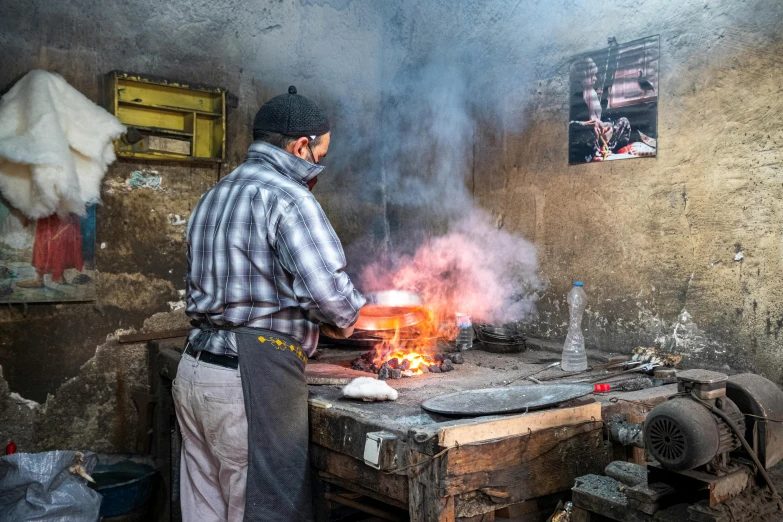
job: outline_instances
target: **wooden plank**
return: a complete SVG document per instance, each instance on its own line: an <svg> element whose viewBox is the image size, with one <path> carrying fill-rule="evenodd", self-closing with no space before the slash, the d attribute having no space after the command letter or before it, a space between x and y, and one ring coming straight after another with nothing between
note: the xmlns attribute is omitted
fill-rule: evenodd
<svg viewBox="0 0 783 522"><path fill-rule="evenodd" d="M516 467L536 459L547 452L553 449L561 443L579 435L597 430L602 426L600 420L581 424L549 429L544 432L539 431L526 435L461 446L448 450L448 476L466 475L477 471L490 471ZM481 487L490 487L487 483ZM597 450L593 446L592 451Z"/></svg>
<svg viewBox="0 0 783 522"><path fill-rule="evenodd" d="M314 467L331 475L359 485L368 490L376 492L391 499L407 504L409 496L408 487L408 481L406 475L397 475L383 472L370 467L363 462L315 444L310 444L311 460Z"/></svg>
<svg viewBox="0 0 783 522"><path fill-rule="evenodd" d="M457 519L457 522L494 522L496 519L495 512L485 514L468 517L462 517Z"/></svg>
<svg viewBox="0 0 783 522"><path fill-rule="evenodd" d="M581 477L572 491L572 498L574 506L590 513L597 514L615 521L626 522L653 522L652 516L633 509L629 506L628 501L624 494L618 491L620 483L610 478L591 474Z"/></svg>
<svg viewBox="0 0 783 522"><path fill-rule="evenodd" d="M160 136L149 136L146 138L147 142L147 148L152 151L165 152L179 154L187 156L190 155L191 149L191 145L189 141L162 137Z"/></svg>
<svg viewBox="0 0 783 522"><path fill-rule="evenodd" d="M412 467L408 468L409 492L409 503L410 522L455 522L455 503L453 497L442 497L439 482L445 471L445 460L441 457L432 458L432 456L420 453L416 451L411 451L408 458Z"/></svg>
<svg viewBox="0 0 783 522"><path fill-rule="evenodd" d="M571 522L590 522L597 519L591 517L591 513L580 508L574 507L571 514Z"/></svg>
<svg viewBox="0 0 783 522"><path fill-rule="evenodd" d="M377 379L377 375L375 374L359 371L333 364L319 363L311 363L306 365L305 374L307 385L345 385L349 383L354 379L360 377L367 377Z"/></svg>
<svg viewBox="0 0 783 522"><path fill-rule="evenodd" d="M666 401L668 398L677 393L677 384L670 384L633 392L627 392L620 394L615 398L620 399L615 402L609 402L612 396L605 396L601 398L603 406L602 410L603 420L608 421L615 415L620 414L637 413L643 420L650 410L657 405Z"/></svg>
<svg viewBox="0 0 783 522"><path fill-rule="evenodd" d="M408 506L407 502L402 502L383 495L364 486L336 476L326 472L320 471L319 476L323 482L327 482L361 495L369 497L399 508L407 510Z"/></svg>
<svg viewBox="0 0 783 522"><path fill-rule="evenodd" d="M179 337L186 337L189 333L191 329L177 329L175 330L170 330L150 332L144 332L140 333L123 335L119 337L119 343L123 344L130 343L135 343L159 339L163 339Z"/></svg>
<svg viewBox="0 0 783 522"><path fill-rule="evenodd" d="M171 448L173 424L175 413L171 388L172 384L171 379L162 377L160 371L160 344L155 341L148 343L149 365L149 378L150 390L157 398L157 406L154 412L153 425L153 438L152 455L160 464L159 468L164 490L168 492L172 492L172 468L171 464L172 456ZM171 521L172 513L171 494L156 495L160 498L156 506L156 511L159 515L158 521Z"/></svg>
<svg viewBox="0 0 783 522"><path fill-rule="evenodd" d="M629 448L631 451L631 455L630 462L640 465L646 464L646 452L645 448L640 448L633 446ZM639 411L632 411L627 414L628 422L643 424L646 418L647 413L642 413Z"/></svg>
<svg viewBox="0 0 783 522"><path fill-rule="evenodd" d="M481 490L473 491L467 493L454 496L455 502L455 515L458 520L467 519L478 517L491 513L498 517L498 511L512 504L509 502L510 494L506 491L492 490L488 488L482 488Z"/></svg>
<svg viewBox="0 0 783 522"><path fill-rule="evenodd" d="M159 376L169 381L169 383L175 379L180 361L182 357L181 353L175 350L168 348L160 350L160 351L157 357L158 361L157 368Z"/></svg>
<svg viewBox="0 0 783 522"><path fill-rule="evenodd" d="M488 421L476 420L443 428L438 433L438 444L444 448L490 440L522 435L554 427L601 419L601 404L597 402L574 407L539 411Z"/></svg>
<svg viewBox="0 0 783 522"><path fill-rule="evenodd" d="M572 487L576 477L590 473L601 473L610 460L609 444L604 444L600 421L536 432L523 437L514 437L493 442L464 446L450 450L448 454L447 469L441 484L441 496L451 496L484 489L508 493L504 503L512 504L566 490ZM486 504L495 502L486 495Z"/></svg>
<svg viewBox="0 0 783 522"><path fill-rule="evenodd" d="M500 509L496 513L496 519L500 522L537 522L545 520L554 513L558 503L565 499L563 493L558 493L532 499Z"/></svg>
<svg viewBox="0 0 783 522"><path fill-rule="evenodd" d="M363 462L365 445L367 433L385 431L396 435L401 439L405 438L406 432L391 424L379 422L377 418L368 418L365 411L355 406L341 403L330 408L319 407L311 403L309 407L309 414L310 438L311 442L349 456ZM397 459L401 463L403 459Z"/></svg>
<svg viewBox="0 0 783 522"><path fill-rule="evenodd" d="M402 516L384 509L364 503L357 499L348 498L348 497L334 493L326 492L324 496L328 500L375 516L383 520L386 520L394 522L405 522Z"/></svg>
<svg viewBox="0 0 783 522"><path fill-rule="evenodd" d="M679 504L657 512L655 515L649 515L633 508L626 502L618 501L618 499L607 499L604 492L583 488L575 487L572 493L572 497L574 504L574 510L572 514L572 522L602 522L606 521L627 522L684 522L695 519L689 515L688 504ZM724 520L710 519L714 522L724 522Z"/></svg>

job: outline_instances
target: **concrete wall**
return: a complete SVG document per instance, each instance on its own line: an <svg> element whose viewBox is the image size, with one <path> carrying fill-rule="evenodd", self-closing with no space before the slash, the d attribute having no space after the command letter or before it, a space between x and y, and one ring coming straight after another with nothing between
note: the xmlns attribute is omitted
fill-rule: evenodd
<svg viewBox="0 0 783 522"><path fill-rule="evenodd" d="M773 1L707 1L639 2L520 2L512 11L505 2L473 2L455 11L440 5L400 26L421 56L432 44L447 45L460 41L484 49L481 61L469 62L472 78L491 75L506 95L492 111L479 107L477 117L480 127L473 144L474 157L466 179L477 203L492 212L499 226L531 239L538 247L541 272L550 285L539 301L540 321L526 327L533 334L563 340L567 327L568 310L565 300L571 280L584 280L590 301L584 324L588 343L608 350L626 351L638 346L659 346L684 353L692 363L750 369L783 382L783 259L782 255L783 137L778 115L783 111L783 39L783 4ZM661 57L658 158L568 167L567 163L568 56L605 46L609 35L621 42L660 33ZM422 18L438 20L438 24L421 24Z"/></svg>
<svg viewBox="0 0 783 522"><path fill-rule="evenodd" d="M507 133L482 142L480 156L497 158L492 169L477 173L477 201L504 216L505 226L533 239L540 251L541 270L551 283L540 303L541 320L533 330L555 339L564 337L567 314L565 299L570 280L584 280L591 299L585 323L588 342L610 350L628 350L638 345L660 346L683 353L694 363L749 369L783 383L783 338L779 338L783 317L783 209L780 202L783 195L783 131L775 116L783 112L783 72L781 68L783 7L777 2L705 2L622 3L599 11L581 8L564 17L562 24L578 28L580 19L593 19L589 28L575 29L545 53L558 65L569 54L601 46L610 34L624 41L651 34L661 34L658 158L566 167L567 70L561 65L533 82L525 109L526 127L520 134Z"/></svg>
<svg viewBox="0 0 783 522"><path fill-rule="evenodd" d="M384 85L409 78L446 53L462 74L426 84L414 96L451 89L453 81L463 82L467 97L461 110L470 114L477 127L473 136L462 140L454 129L455 146L464 149L464 167L436 179L443 187L440 206L450 207L448 183L462 183L477 205L489 211L497 226L533 241L538 249L541 274L549 284L538 300L539 320L522 328L534 335L562 341L567 330L568 308L565 299L572 280L584 280L590 300L584 323L588 343L606 350L627 351L639 345L656 346L686 354L686 363L753 370L783 382L783 252L781 150L783 135L777 116L782 110L783 3L758 0L567 2L418 2L411 0L388 7L384 40ZM568 167L567 158L569 57L606 46L608 36L623 42L660 33L659 153L657 158ZM408 227L433 209L420 208L396 213ZM439 143L431 146L433 156L448 154Z"/></svg>
<svg viewBox="0 0 783 522"><path fill-rule="evenodd" d="M375 172L372 154L356 155L372 142L378 104L379 17L370 4L335 1L256 1L196 2L189 0L162 2L139 0L117 3L83 0L0 2L0 46L3 50L0 84L3 93L30 69L39 68L60 73L75 87L98 103L101 77L114 69L222 86L239 97L239 108L229 111L227 163L220 169L176 164L117 161L107 173L97 217L98 298L95 303L0 307L0 441L13 437L23 450L76 447L99 450L131 450L136 415L128 393L147 387L146 354L143 345L118 345L112 333L119 329L140 329L150 315L169 310L169 302L178 302L185 275L185 226L170 224L169 213L187 219L201 194L242 161L251 141L252 117L262 102L296 84L300 93L316 99L329 113L334 127L332 146L316 194L347 247L359 240L368 242L366 230L383 231L379 189L357 192L354 187L379 187L379 181L364 174ZM125 182L135 170L162 175L162 190L130 189ZM184 316L180 312L163 321L146 321L145 331L183 326ZM362 72L346 77L346 68Z"/></svg>

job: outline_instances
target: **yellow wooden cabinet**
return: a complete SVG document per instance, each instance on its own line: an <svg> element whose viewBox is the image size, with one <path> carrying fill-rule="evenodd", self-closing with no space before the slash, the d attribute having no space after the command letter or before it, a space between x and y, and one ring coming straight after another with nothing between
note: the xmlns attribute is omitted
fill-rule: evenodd
<svg viewBox="0 0 783 522"><path fill-rule="evenodd" d="M173 81L160 78L116 71L107 74L107 108L128 128L128 132L114 144L119 157L183 161L209 161L220 162L225 158L226 140L226 90L222 88Z"/></svg>

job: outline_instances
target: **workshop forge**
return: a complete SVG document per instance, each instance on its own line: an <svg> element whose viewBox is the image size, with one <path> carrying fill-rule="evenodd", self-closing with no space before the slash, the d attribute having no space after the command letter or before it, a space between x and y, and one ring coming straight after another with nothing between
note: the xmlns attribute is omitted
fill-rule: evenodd
<svg viewBox="0 0 783 522"><path fill-rule="evenodd" d="M141 1L114 7L75 1L2 6L3 93L33 69L55 72L92 101L104 105L111 71L125 71L190 87L209 86L226 90L225 144L219 164L121 157L110 166L101 185L93 236L84 267L64 267L65 285L43 273L44 289L19 287L15 283L33 279L35 236L4 229L24 246L3 249L0 301L16 303L1 309L0 433L26 453L58 449L145 453L166 459L142 434L153 425L157 438L168 432L146 418L164 414L164 399L152 400L159 378L147 340L119 344L119 336L187 329L182 309L185 223L200 195L243 160L251 140L248 125L260 104L294 85L320 103L335 121L334 142L315 193L345 246L349 272L366 292L413 284L440 319L454 312L449 303L460 298L475 305L474 323L511 324L528 349L514 354L484 354L479 342L452 371L386 381L400 393L397 403L367 404L336 400L337 387L313 388L333 408L310 409L315 421L349 407L432 423L419 405L433 396L515 380L556 361L569 325L566 297L573 280L584 280L589 302L582 327L594 366L643 346L684 356L677 369L698 368L730 374L757 373L780 385L783 366L778 335L781 328L780 169L780 6L770 2L663 2L622 5L580 2L399 2L231 2L223 7L183 1L160 6ZM655 107L654 132L638 132L631 117L629 144L654 148L656 155L618 163L570 162L571 106L586 95L573 89L574 60L588 54L596 64L599 102L610 99L605 71L610 49L653 38L658 48L656 67L637 68L638 98ZM475 488L437 498L454 500L453 516L515 517L503 504L524 498L566 499L578 476L603 475L604 463L576 458L579 469L551 472L553 486L505 498L498 486L536 488L546 473L511 472L502 480L476 479ZM323 447L349 459L345 465L362 473L381 473L363 462L367 434L391 430L384 424L360 430L357 448L333 448L313 434L314 456ZM443 332L416 334L423 355L445 354L455 332L450 320ZM608 440L605 428L574 422L569 429L588 430L574 451ZM345 368L372 348L362 346L323 349ZM624 393L600 415L636 399L631 413L643 416L656 401ZM372 491L341 489L334 478L335 494L366 507ZM409 511L411 488L384 496L385 505ZM521 435L503 434L503 444L535 444ZM442 260L467 270L439 272L432 260ZM438 457L445 468L457 461L450 451ZM81 295L94 301L73 302L57 293ZM677 387L671 384L650 389L665 394ZM421 468L402 470L406 481ZM648 462L636 447L634 462ZM25 294L50 295L24 302ZM553 368L533 378L558 374ZM472 371L489 375L471 380ZM485 478L491 469L475 468Z"/></svg>

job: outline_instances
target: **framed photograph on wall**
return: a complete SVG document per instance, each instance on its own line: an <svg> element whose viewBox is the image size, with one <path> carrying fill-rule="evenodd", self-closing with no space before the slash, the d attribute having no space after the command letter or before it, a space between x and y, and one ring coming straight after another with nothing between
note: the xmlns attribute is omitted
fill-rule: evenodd
<svg viewBox="0 0 783 522"><path fill-rule="evenodd" d="M96 298L95 273L95 261L96 247L95 240L96 220L95 205L88 207L86 217L71 215L64 217L55 215L37 220L29 220L0 198L0 303L21 303L83 301L90 301Z"/></svg>
<svg viewBox="0 0 783 522"><path fill-rule="evenodd" d="M657 120L660 50L659 36L655 35L619 45L612 38L607 48L578 55L572 58L570 65L569 165L586 163L657 156Z"/></svg>

